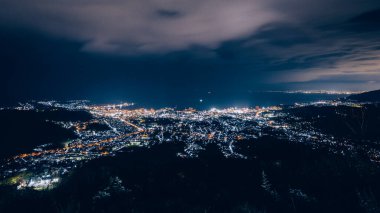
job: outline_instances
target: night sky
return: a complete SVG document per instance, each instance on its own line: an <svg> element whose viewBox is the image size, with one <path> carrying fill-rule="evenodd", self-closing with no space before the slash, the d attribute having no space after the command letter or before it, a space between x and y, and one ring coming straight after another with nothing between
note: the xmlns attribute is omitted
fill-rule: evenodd
<svg viewBox="0 0 380 213"><path fill-rule="evenodd" d="M380 0L176 0L29 0L25 1L11 0L0 0L0 71L0 102L4 102L32 99L85 99L109 101L116 100L164 100L197 99L211 93L226 97L234 97L254 91L307 89L368 90L380 88Z"/></svg>

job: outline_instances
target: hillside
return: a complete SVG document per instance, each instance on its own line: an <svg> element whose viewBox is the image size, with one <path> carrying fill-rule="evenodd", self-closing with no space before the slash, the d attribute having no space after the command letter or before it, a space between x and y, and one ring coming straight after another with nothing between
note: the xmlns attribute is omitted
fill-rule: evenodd
<svg viewBox="0 0 380 213"><path fill-rule="evenodd" d="M377 90L373 91L366 92L359 94L351 95L347 97L348 100L363 101L376 102L380 102L380 90Z"/></svg>

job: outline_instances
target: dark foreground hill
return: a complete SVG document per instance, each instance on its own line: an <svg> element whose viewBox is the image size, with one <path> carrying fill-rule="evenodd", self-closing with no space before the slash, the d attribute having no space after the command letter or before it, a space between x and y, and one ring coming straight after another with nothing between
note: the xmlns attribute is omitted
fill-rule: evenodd
<svg viewBox="0 0 380 213"><path fill-rule="evenodd" d="M225 158L215 144L209 144L198 158L186 159L177 157L176 153L183 150L184 143L159 144L149 149L131 149L113 158L105 158L90 162L72 173L59 187L49 191L17 191L5 186L0 186L0 212L77 212L81 213L114 212L250 212L258 213L337 212L354 212L359 213L378 212L378 200L380 200L380 172L375 165L362 159L333 154L323 149L314 150L304 144L290 143L270 137L265 137L257 140L240 142L237 148L243 150L248 159Z"/></svg>
<svg viewBox="0 0 380 213"><path fill-rule="evenodd" d="M366 102L380 102L380 90L374 90L376 91L371 91L358 94L348 96L347 99L350 100Z"/></svg>
<svg viewBox="0 0 380 213"><path fill-rule="evenodd" d="M56 146L58 146L65 141L76 138L76 135L70 130L64 128L50 121L74 121L83 120L85 121L90 119L91 115L86 112L82 111L49 110L41 111L29 111L7 110L0 110L0 147L1 145L0 154L0 159L6 158L20 153L29 152L38 145L52 143Z"/></svg>

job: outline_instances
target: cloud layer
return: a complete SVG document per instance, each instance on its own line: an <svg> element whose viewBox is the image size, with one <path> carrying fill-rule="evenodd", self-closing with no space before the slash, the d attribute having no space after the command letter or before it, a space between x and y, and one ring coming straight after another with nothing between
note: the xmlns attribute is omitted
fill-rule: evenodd
<svg viewBox="0 0 380 213"><path fill-rule="evenodd" d="M380 61L379 26L380 2L375 0L222 0L56 0L0 0L0 26L4 28L17 28L37 31L60 38L81 42L81 52L97 52L120 56L163 55L178 52L195 52L203 56L213 56L216 63L233 63L245 75L248 71L248 78L256 77L271 83L297 84L311 82L354 82L355 79L363 84L380 82L379 67Z"/></svg>
<svg viewBox="0 0 380 213"><path fill-rule="evenodd" d="M118 53L154 53L167 52L186 49L192 46L204 46L210 48L216 48L222 42L252 35L262 26L276 22L286 22L304 24L315 22L319 23L334 20L338 20L352 15L353 10L358 13L369 9L373 6L369 0L356 0L347 2L343 0L305 0L301 1L293 0L276 1L272 0L195 0L191 1L183 0L61 0L54 1L48 0L30 0L26 1L14 0L1 0L0 17L4 26L8 24L34 28L59 36L85 41L84 50L93 51L100 51Z"/></svg>
<svg viewBox="0 0 380 213"><path fill-rule="evenodd" d="M258 27L281 18L281 15L265 8L267 5L254 1L244 0L230 1L226 0L192 1L156 0L135 0L131 1L113 0L94 0L90 1L82 0L61 0L55 1L43 0L22 2L9 0L3 0L1 4L6 5L0 12L3 19L6 23L17 23L22 26L34 27L46 32L79 40L86 41L84 49L91 51L99 51L119 53L145 53L166 52L186 49L193 45L199 45L214 48L221 42L243 36L247 36L254 32Z"/></svg>

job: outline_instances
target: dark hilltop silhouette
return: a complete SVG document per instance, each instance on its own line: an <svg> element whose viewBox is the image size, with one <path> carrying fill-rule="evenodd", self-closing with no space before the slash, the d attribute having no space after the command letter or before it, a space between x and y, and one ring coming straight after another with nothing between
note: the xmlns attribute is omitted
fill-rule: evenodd
<svg viewBox="0 0 380 213"><path fill-rule="evenodd" d="M351 95L346 98L349 100L359 101L366 102L380 102L380 90L373 90L375 91L371 91L358 94Z"/></svg>

